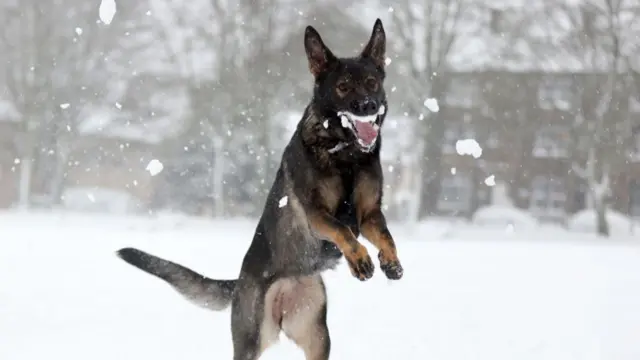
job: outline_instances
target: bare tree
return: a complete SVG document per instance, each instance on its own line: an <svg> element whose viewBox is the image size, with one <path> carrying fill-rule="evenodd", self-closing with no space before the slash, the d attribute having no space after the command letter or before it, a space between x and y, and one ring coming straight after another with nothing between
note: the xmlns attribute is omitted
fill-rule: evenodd
<svg viewBox="0 0 640 360"><path fill-rule="evenodd" d="M185 133L186 137L192 138L198 133L211 140L213 154L210 186L214 203L214 214L221 217L225 212L225 169L239 165L231 163L236 154L227 150L232 144L248 148L249 154L240 154L242 158L251 155L255 173L250 192L259 192L259 196L265 195L269 177L274 174L275 154L274 134L283 133L276 130L279 124L271 119L279 110L277 97L282 95L280 89L288 84L285 80L288 74L283 54L277 52L290 30L300 24L303 18L296 18L290 8L294 8L301 12L307 9L311 4L296 0L275 0L256 2L236 2L221 0L198 1L197 5L171 0L154 0L154 10L161 19L163 25L152 30L161 37L164 57L176 68L189 86L192 97L193 116L190 123L191 132ZM202 64L202 58L206 59L207 64ZM236 158L236 163L244 162Z"/></svg>
<svg viewBox="0 0 640 360"><path fill-rule="evenodd" d="M423 103L427 98L443 99L446 94L448 80L446 75L449 70L447 60L451 50L459 34L459 28L466 7L470 6L470 2L465 0L447 0L431 1L421 4L411 0L403 0L393 4L393 40L401 45L401 58L397 62L403 77L407 79L403 93L409 95L408 104L410 113L415 118L424 113ZM420 162L423 174L415 174L421 177L419 194L419 206L415 207L419 212L413 216L421 218L435 212L440 192L442 147L442 141L445 130L444 120L436 113L427 111L425 116L420 116L421 124L415 140L421 146L415 153L422 158Z"/></svg>
<svg viewBox="0 0 640 360"><path fill-rule="evenodd" d="M75 126L84 103L96 95L92 84L100 79L97 65L100 61L100 24L96 24L94 4L73 0L60 0L49 2L27 0L14 2L5 2L0 5L0 21L4 26L0 41L0 51L5 59L0 68L11 99L21 115L22 130L16 141L20 156L19 204L23 207L28 207L35 170L39 169L42 177L47 179L50 189L40 189L51 194L53 201L59 201L70 146L75 133Z"/></svg>
<svg viewBox="0 0 640 360"><path fill-rule="evenodd" d="M588 188L588 204L595 211L597 233L603 236L609 236L610 231L607 219L608 198L611 194L612 177L619 171L624 162L630 125L629 108L629 74L624 68L624 54L628 49L636 47L637 35L630 36L629 31L634 28L632 23L636 22L633 15L637 12L639 6L624 0L594 0L583 3L579 6L562 4L554 2L549 4L549 18L570 29L564 37L556 39L559 52L566 51L566 56L578 63L583 73L573 88L576 96L575 119L573 126L573 169L575 174L585 181Z"/></svg>

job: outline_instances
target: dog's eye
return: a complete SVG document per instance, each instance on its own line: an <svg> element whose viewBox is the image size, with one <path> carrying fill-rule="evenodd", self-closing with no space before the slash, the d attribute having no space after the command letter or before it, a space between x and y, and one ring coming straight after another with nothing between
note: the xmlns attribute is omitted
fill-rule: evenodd
<svg viewBox="0 0 640 360"><path fill-rule="evenodd" d="M375 78L371 77L366 79L365 83L368 89L372 90L373 91L377 91L378 89L378 82Z"/></svg>
<svg viewBox="0 0 640 360"><path fill-rule="evenodd" d="M343 94L348 92L350 89L349 85L345 82L342 82L338 84L337 88L339 92L343 93Z"/></svg>

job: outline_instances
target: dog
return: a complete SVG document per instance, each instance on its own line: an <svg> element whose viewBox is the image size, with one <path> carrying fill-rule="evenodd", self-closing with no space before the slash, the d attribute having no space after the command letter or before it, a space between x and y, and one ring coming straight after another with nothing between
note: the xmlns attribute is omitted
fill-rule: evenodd
<svg viewBox="0 0 640 360"><path fill-rule="evenodd" d="M337 58L324 43L317 31L309 25L305 30L304 45L310 71L314 79L313 96L282 155L281 163L267 198L252 241L244 257L238 280L217 280L208 278L186 267L133 248L122 248L116 254L126 262L165 281L186 298L198 305L211 310L222 310L230 305L234 360L255 360L276 341L281 331L302 349L307 360L329 359L331 344L327 321L327 296L321 273L336 267L343 256L353 276L361 281L369 280L374 274L374 265L368 251L357 239L360 234L377 248L380 267L388 279L402 279L403 271L393 238L388 229L381 207L383 192L383 175L380 160L381 130L388 108L384 87L386 38L381 20L377 19L367 44L357 57Z"/></svg>

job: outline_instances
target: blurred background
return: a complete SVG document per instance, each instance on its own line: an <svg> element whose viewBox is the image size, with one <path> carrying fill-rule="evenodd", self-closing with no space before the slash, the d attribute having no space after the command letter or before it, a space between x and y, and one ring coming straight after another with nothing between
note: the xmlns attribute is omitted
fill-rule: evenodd
<svg viewBox="0 0 640 360"><path fill-rule="evenodd" d="M380 16L387 33L388 78L385 82L391 108L384 127L385 209L391 220L414 222L441 216L473 220L485 209L500 211L501 218L518 217L568 226L591 221L593 230L607 236L613 223L633 229L633 219L640 216L640 2L628 0L460 0L336 1L269 0L257 1L200 0L87 1L83 0L0 0L0 199L0 208L51 209L127 214L169 211L207 217L259 217L285 146L311 96L312 84L302 42L305 25L314 25L333 52L343 57L357 54L368 39L375 19Z"/></svg>
<svg viewBox="0 0 640 360"><path fill-rule="evenodd" d="M348 57L360 53L369 38L376 18L382 19L387 36L387 92L390 109L383 128L384 209L405 271L403 280L390 283L379 270L364 284L353 278L345 263L323 274L331 301L329 321L333 359L640 360L640 242L640 0L219 0L0 0L0 359L158 360L232 358L229 312L204 313L160 282L122 262L113 252L131 246L184 265L212 278L235 279L286 145L311 98L313 83L302 44L306 25L314 26L335 54ZM261 359L302 359L303 352L283 336ZM364 239L360 239L374 259L378 251Z"/></svg>

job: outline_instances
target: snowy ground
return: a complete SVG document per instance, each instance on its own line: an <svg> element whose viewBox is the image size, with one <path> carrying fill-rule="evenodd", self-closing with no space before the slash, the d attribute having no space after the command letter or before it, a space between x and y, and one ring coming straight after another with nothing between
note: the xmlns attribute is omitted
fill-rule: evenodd
<svg viewBox="0 0 640 360"><path fill-rule="evenodd" d="M630 236L604 240L551 227L539 228L525 233L431 222L412 232L400 224L392 226L405 267L405 278L390 285L379 270L371 281L362 283L352 278L345 266L326 275L330 299L329 320L333 344L332 359L399 359L562 360L573 359L640 360L640 242ZM172 217L154 219L93 217L76 215L37 215L1 214L0 225L0 360L50 360L232 359L228 311L215 313L200 309L184 301L167 286L118 260L113 253L118 247L133 245L182 263L214 277L235 277L256 222L237 220L211 222ZM302 353L284 337L282 342L267 352L262 359L303 359Z"/></svg>

